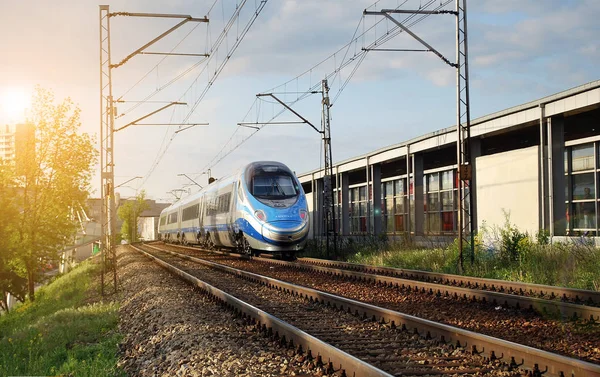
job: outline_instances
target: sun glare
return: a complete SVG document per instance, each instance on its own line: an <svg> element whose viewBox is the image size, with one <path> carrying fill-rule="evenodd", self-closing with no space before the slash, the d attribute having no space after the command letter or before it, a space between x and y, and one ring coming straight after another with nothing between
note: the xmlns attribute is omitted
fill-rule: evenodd
<svg viewBox="0 0 600 377"><path fill-rule="evenodd" d="M4 121L7 122L19 122L25 120L25 113L30 105L30 95L23 89L12 88L0 91L0 122Z"/></svg>

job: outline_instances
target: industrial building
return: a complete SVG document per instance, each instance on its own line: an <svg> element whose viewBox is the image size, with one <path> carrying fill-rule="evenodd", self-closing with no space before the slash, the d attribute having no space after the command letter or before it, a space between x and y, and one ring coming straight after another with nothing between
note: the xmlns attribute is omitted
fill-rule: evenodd
<svg viewBox="0 0 600 377"><path fill-rule="evenodd" d="M555 239L567 236L598 236L600 145L600 80L472 120L470 147L472 166L471 199L473 203L473 217L475 228L502 226L508 215L512 224L534 236L542 228ZM339 235L352 236L386 234L393 237L408 237L415 242L449 241L457 236L457 176L456 125L334 164L334 194L336 227ZM324 236L323 205L323 169L306 172L298 176L309 201L312 222L311 237Z"/></svg>

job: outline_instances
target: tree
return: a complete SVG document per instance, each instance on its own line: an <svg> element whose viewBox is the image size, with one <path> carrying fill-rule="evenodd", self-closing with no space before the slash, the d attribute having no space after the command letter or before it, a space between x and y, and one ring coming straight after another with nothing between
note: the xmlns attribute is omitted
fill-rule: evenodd
<svg viewBox="0 0 600 377"><path fill-rule="evenodd" d="M121 236L130 243L137 242L139 238L138 231L138 225L137 221L140 214L145 210L150 208L149 204L146 201L146 194L143 189L135 198L134 200L127 200L118 208L118 216L123 222L121 229Z"/></svg>
<svg viewBox="0 0 600 377"><path fill-rule="evenodd" d="M13 166L6 161L0 159L0 209L3 213L0 217L0 295L1 293L0 308L8 312L8 303L7 299L9 293L19 300L23 301L25 296L26 288L26 281L16 273L15 273L11 267L16 251L15 247L16 243L16 231L15 226L18 222L19 211L14 199L17 194L17 188L15 184L14 170Z"/></svg>
<svg viewBox="0 0 600 377"><path fill-rule="evenodd" d="M20 209L16 225L15 246L16 251L13 261L15 271L27 278L29 299L34 301L34 286L41 276L40 269L48 263L58 261L60 253L65 246L73 242L77 225L72 209L85 203L89 191L92 168L97 156L92 137L87 134L77 132L80 125L80 111L69 98L56 105L52 92L37 87L33 97L31 115L27 122L35 127L34 136L24 144L15 159L15 183L20 192L14 199Z"/></svg>

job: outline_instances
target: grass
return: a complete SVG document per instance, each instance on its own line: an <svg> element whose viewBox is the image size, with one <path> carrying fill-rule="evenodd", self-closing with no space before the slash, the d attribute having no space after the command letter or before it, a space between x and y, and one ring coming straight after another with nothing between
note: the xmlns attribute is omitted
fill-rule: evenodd
<svg viewBox="0 0 600 377"><path fill-rule="evenodd" d="M524 237L511 252L504 252L502 242L495 248L477 243L474 264L470 263L470 251L464 251L464 275L567 287L600 291L600 250L587 242L546 244L536 243ZM418 248L405 243L391 243L382 238L373 238L359 241L344 241L338 248L338 259L354 263L455 274L459 274L458 267L459 252L455 243L446 247L430 248ZM312 241L303 255L322 258L326 257L323 245Z"/></svg>
<svg viewBox="0 0 600 377"><path fill-rule="evenodd" d="M84 262L71 272L58 278L48 285L38 289L35 302L27 302L7 314L0 316L0 375L44 375L101 376L125 376L123 372L116 367L118 346L121 336L118 332L118 305L114 303L89 303L91 297L97 289L94 282L100 267L90 262Z"/></svg>

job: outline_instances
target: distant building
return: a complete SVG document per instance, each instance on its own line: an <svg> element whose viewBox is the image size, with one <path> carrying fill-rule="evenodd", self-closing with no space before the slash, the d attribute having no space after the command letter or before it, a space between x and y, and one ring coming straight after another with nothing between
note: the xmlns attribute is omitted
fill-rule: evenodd
<svg viewBox="0 0 600 377"><path fill-rule="evenodd" d="M35 146L35 128L33 124L18 124L14 125L6 125L0 126L0 160L15 161L18 155L25 154L28 150L32 150ZM17 167L17 171L19 171L21 167Z"/></svg>
<svg viewBox="0 0 600 377"><path fill-rule="evenodd" d="M138 233L143 240L149 240L156 239L156 235L158 231L158 219L162 210L170 205L170 203L158 203L154 200L147 199L146 202L150 208L141 213L138 220ZM102 200L98 198L90 198L88 201L88 216L99 225L102 217ZM116 220L115 229L117 233L120 233L123 221L116 216ZM127 201L132 199L117 199L117 209Z"/></svg>
<svg viewBox="0 0 600 377"><path fill-rule="evenodd" d="M146 241L151 240L157 240L159 217L162 210L170 205L170 203L157 203L153 200L148 200L146 201L151 207L147 210L143 211L138 219L138 233L140 237L140 240Z"/></svg>
<svg viewBox="0 0 600 377"><path fill-rule="evenodd" d="M157 239L158 229L158 221L159 217L138 217L138 232L140 237L140 241L148 241Z"/></svg>

